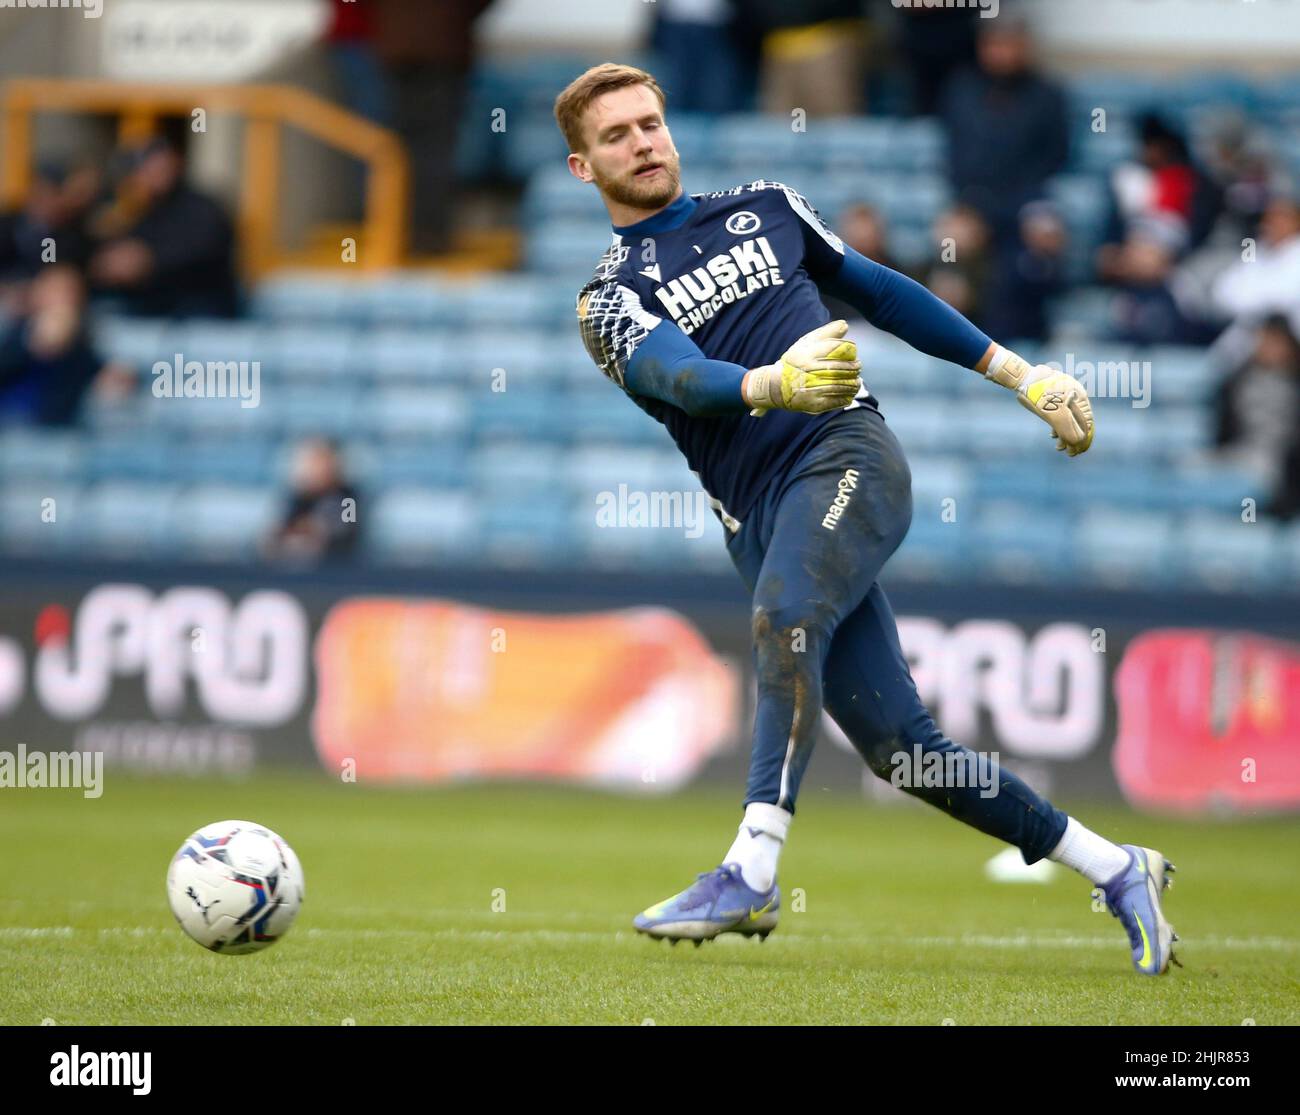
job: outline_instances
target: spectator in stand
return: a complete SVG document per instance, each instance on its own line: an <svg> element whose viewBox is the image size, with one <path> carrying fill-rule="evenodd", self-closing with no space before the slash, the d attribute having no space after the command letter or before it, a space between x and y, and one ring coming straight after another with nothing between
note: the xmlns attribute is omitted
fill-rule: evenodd
<svg viewBox="0 0 1300 1115"><path fill-rule="evenodd" d="M1219 390L1217 401L1218 425L1216 441L1218 459L1249 471L1272 496L1268 509L1285 517L1300 511L1300 493L1296 491L1295 457L1300 448L1300 343L1284 315L1270 315L1254 331L1253 352L1228 375Z"/></svg>
<svg viewBox="0 0 1300 1115"><path fill-rule="evenodd" d="M1114 339L1138 345L1188 345L1209 343L1214 334L1184 310L1175 292L1174 274L1175 262L1186 247L1186 224L1174 214L1153 216L1132 223L1127 238L1113 257L1109 273L1118 293L1112 305L1113 320L1111 332Z"/></svg>
<svg viewBox="0 0 1300 1115"><path fill-rule="evenodd" d="M930 6L916 3L894 9L898 29L897 48L904 59L911 88L912 112L917 115L934 116L939 110L942 94L949 79L956 72L975 64L977 25L981 22L978 7Z"/></svg>
<svg viewBox="0 0 1300 1115"><path fill-rule="evenodd" d="M883 219L875 207L865 203L854 203L843 209L836 224L836 231L844 243L876 262L896 270L901 270L890 253ZM833 319L858 319L862 316L859 310L830 296L823 295L822 300L830 311Z"/></svg>
<svg viewBox="0 0 1300 1115"><path fill-rule="evenodd" d="M88 166L70 171L60 164L48 163L38 166L25 202L21 209L0 215L0 283L25 283L50 264L67 264L80 268L86 263L90 250L90 241L85 228L86 213L98 190L99 174Z"/></svg>
<svg viewBox="0 0 1300 1115"><path fill-rule="evenodd" d="M1274 193L1275 159L1268 137L1238 111L1234 110L1220 118L1214 126L1209 140L1206 171L1222 201L1222 215L1227 239L1239 247L1242 238L1257 236L1260 219Z"/></svg>
<svg viewBox="0 0 1300 1115"><path fill-rule="evenodd" d="M1140 147L1137 159L1117 165L1111 176L1111 212L1107 231L1097 253L1097 273L1104 282L1116 279L1115 264L1131 228L1138 222L1176 222L1183 228L1180 256L1200 245L1210 233L1221 209L1221 197L1212 180L1194 164L1184 137L1154 114L1146 114L1140 122Z"/></svg>
<svg viewBox="0 0 1300 1115"><path fill-rule="evenodd" d="M123 366L104 362L94 349L88 333L85 312L85 284L79 272L69 264L49 264L37 273L22 293L22 313L0 334L0 421L61 427L75 423L84 393L92 387L106 395L119 394L133 385L134 375Z"/></svg>
<svg viewBox="0 0 1300 1115"><path fill-rule="evenodd" d="M1280 196L1273 199L1265 209L1259 224L1259 241L1254 246L1253 258L1243 258L1221 275L1213 287L1213 299L1218 310L1227 318L1249 324L1271 313L1287 314L1295 331L1300 332L1300 203L1294 197Z"/></svg>
<svg viewBox="0 0 1300 1115"><path fill-rule="evenodd" d="M93 291L111 297L126 313L179 318L194 316L231 317L237 312L237 292L234 268L234 237L230 220L218 201L184 183L184 156L169 140L158 138L126 153L126 171L115 203L98 218L92 230L100 241L86 267Z"/></svg>
<svg viewBox="0 0 1300 1115"><path fill-rule="evenodd" d="M788 117L793 109L804 109L809 116L846 116L864 112L865 92L864 58L866 30L862 0L734 0L744 27L761 40L760 97L763 111Z"/></svg>
<svg viewBox="0 0 1300 1115"><path fill-rule="evenodd" d="M1064 255L1068 233L1060 214L1050 202L1030 202L1020 213L1020 239L993 269L983 326L991 336L1040 341L1047 341L1049 332L1048 307L1050 300L1065 290Z"/></svg>
<svg viewBox="0 0 1300 1115"><path fill-rule="evenodd" d="M295 451L289 500L279 524L263 544L263 555L270 559L314 563L347 558L355 553L359 537L356 489L345 479L337 447L329 439L313 437L301 442Z"/></svg>
<svg viewBox="0 0 1300 1115"><path fill-rule="evenodd" d="M375 123L387 126L391 119L391 96L386 77L374 46L374 18L370 5L352 0L333 0L330 24L325 35L345 104L352 111Z"/></svg>
<svg viewBox="0 0 1300 1115"><path fill-rule="evenodd" d="M1069 145L1066 99L1061 88L1038 73L1034 66L1034 47L1025 14L1005 3L999 18L978 21L976 67L954 74L941 98L941 116L947 135L951 181L958 201L974 208L989 225L994 245L1001 250L1019 239L1019 214L1026 203L1043 198L1047 180L1065 167Z"/></svg>
<svg viewBox="0 0 1300 1115"><path fill-rule="evenodd" d="M411 167L411 209L410 248L417 253L444 253L452 247L456 194L455 154L467 100L474 49L474 25L493 0L439 0L434 5L425 0L371 0L375 51L385 71L391 88L393 125L405 143ZM476 125L487 128L491 121L483 120Z"/></svg>
<svg viewBox="0 0 1300 1115"><path fill-rule="evenodd" d="M934 237L939 259L924 273L923 282L929 290L981 328L990 284L993 259L989 227L976 209L968 205L959 204L939 216L934 227Z"/></svg>
<svg viewBox="0 0 1300 1115"><path fill-rule="evenodd" d="M743 49L737 25L737 13L733 0L659 0L652 8L653 17L650 46L662 59L656 71L677 112L720 114L747 111L752 106L755 75Z"/></svg>

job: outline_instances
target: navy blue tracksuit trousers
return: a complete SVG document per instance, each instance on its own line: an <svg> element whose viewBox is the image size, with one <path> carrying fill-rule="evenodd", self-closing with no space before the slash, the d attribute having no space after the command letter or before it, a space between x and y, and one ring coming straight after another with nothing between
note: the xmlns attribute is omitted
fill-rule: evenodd
<svg viewBox="0 0 1300 1115"><path fill-rule="evenodd" d="M773 803L792 811L825 707L876 775L890 780L902 755L913 756L915 747L965 761L979 776L940 786L916 784L903 788L960 820L1020 848L1027 863L1046 857L1063 835L1067 818L1017 777L944 737L920 700L899 642L894 616L876 579L905 536L912 516L911 477L901 446L877 410L860 406L838 414L781 479L771 484L727 543L733 561L752 594L752 620L758 699L746 802Z"/></svg>

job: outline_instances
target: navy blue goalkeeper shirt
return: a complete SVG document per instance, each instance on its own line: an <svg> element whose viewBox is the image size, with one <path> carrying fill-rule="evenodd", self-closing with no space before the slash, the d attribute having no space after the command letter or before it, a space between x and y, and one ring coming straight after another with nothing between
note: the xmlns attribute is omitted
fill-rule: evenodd
<svg viewBox="0 0 1300 1115"><path fill-rule="evenodd" d="M724 519L742 520L759 495L798 455L836 411L814 416L780 409L753 418L739 395L739 378L743 370L774 363L799 337L831 320L818 288L856 305L868 319L929 353L973 367L990 343L986 336L919 285L847 248L802 196L783 184L761 180L723 192L683 195L662 211L634 225L614 228L613 242L578 297L577 308L584 344L601 370L668 430ZM638 382L652 382L669 359L695 349L707 359L697 366L677 363L677 383L685 392L719 360L735 366L721 387L736 408L729 413L699 414L635 389ZM876 400L864 389L852 405L876 407Z"/></svg>

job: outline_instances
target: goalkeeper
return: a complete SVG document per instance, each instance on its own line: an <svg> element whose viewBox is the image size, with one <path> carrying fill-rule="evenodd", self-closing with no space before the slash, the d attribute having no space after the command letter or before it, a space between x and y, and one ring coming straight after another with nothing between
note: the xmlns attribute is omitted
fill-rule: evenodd
<svg viewBox="0 0 1300 1115"><path fill-rule="evenodd" d="M912 786L908 791L973 827L1017 846L1028 864L1049 856L1094 881L1128 933L1134 967L1150 975L1167 969L1174 935L1159 906L1169 864L1155 850L1113 843L1066 816L1014 775L944 737L918 697L878 575L911 524L910 473L901 447L859 377L860 367L844 321L829 322L819 291L856 306L870 322L929 354L975 370L1047 424L1058 448L1073 456L1089 449L1095 428L1087 393L1073 377L1027 362L994 342L919 285L846 247L796 191L764 180L719 193L684 194L679 159L663 116L664 96L651 74L609 63L587 71L558 96L554 114L570 148L570 172L597 187L611 217L614 239L576 302L584 344L601 370L668 430L713 501L731 558L752 593L752 626L758 695L743 819L719 866L682 892L638 914L634 925L650 936L701 941L727 931L766 936L779 920L777 867L824 707L878 776L889 778L914 748L964 760L938 769L979 772L964 785Z"/></svg>

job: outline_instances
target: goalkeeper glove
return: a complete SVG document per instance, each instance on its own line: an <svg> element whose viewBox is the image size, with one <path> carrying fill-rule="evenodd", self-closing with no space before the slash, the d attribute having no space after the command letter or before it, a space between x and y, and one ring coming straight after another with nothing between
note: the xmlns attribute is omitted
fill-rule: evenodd
<svg viewBox="0 0 1300 1115"><path fill-rule="evenodd" d="M1095 427L1089 396L1081 383L1073 377L1043 364L1031 366L1022 358L1008 349L998 346L984 375L988 379L1016 392L1020 403L1050 425L1058 450L1066 450L1071 457L1085 452L1092 444Z"/></svg>
<svg viewBox="0 0 1300 1115"><path fill-rule="evenodd" d="M815 414L845 407L855 398L861 388L860 369L855 341L843 339L848 329L846 320L837 320L829 323L803 336L785 352L778 363L749 370L743 379L741 389L745 402L753 408L751 414L759 418L769 409L777 408Z"/></svg>

